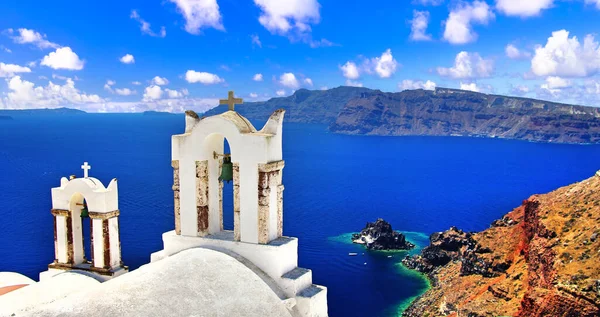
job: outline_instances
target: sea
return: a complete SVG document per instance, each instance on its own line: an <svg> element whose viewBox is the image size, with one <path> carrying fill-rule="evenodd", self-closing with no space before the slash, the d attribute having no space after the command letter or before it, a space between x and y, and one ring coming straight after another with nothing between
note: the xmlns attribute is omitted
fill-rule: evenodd
<svg viewBox="0 0 600 317"><path fill-rule="evenodd" d="M459 137L386 137L331 134L325 125L284 123L283 156L286 163L283 173L284 191L284 235L299 237L299 266L313 270L314 283L328 287L329 316L399 316L410 302L429 288L427 278L402 266L401 259L427 245L429 234L455 226L466 231L481 231L535 193L544 193L590 177L600 168L600 146L533 143L513 140ZM100 179L106 186L113 177L119 180L120 225L123 262L133 269L149 262L151 253L162 249L161 233L174 229L171 156L171 135L184 133L184 115L151 116L139 114L88 114L84 115L47 115L15 116L14 121L0 121L0 271L17 271L37 280L39 272L44 271L54 256L51 188L59 186L61 176L82 175L81 165L86 161L91 165L90 176ZM351 233L360 231L366 223L382 217L417 246L416 250L396 252L372 252L350 242ZM226 229L233 228L232 184L224 187L224 220ZM259 130L264 122L253 122Z"/></svg>

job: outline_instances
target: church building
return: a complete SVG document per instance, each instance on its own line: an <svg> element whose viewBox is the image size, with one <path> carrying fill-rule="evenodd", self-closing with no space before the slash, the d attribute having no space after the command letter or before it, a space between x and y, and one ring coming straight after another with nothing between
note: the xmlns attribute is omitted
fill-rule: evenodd
<svg viewBox="0 0 600 317"><path fill-rule="evenodd" d="M260 316L327 317L327 288L312 283L312 270L298 267L298 238L283 236L283 172L285 165L282 154L282 128L285 110L276 110L260 131L235 110L234 105L243 103L229 91L229 96L220 103L229 105L229 111L210 117L200 117L193 111L185 112L185 133L172 136L173 200L174 230L162 233L163 249L150 255L150 263L130 272L121 257L117 179L113 179L106 188L98 179L89 176L90 165L86 162L82 166L84 177L61 178L59 187L52 188L52 208L55 254L47 270L40 273L39 283L17 273L0 272L0 316ZM233 207L234 231L223 230L223 185L224 181L233 181ZM90 221L91 249L86 254L83 242L83 221ZM225 139L229 145L230 153L225 153Z"/></svg>

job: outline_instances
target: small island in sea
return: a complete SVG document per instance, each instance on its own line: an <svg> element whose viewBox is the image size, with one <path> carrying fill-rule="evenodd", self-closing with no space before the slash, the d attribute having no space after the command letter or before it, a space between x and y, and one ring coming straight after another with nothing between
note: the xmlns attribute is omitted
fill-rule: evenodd
<svg viewBox="0 0 600 317"><path fill-rule="evenodd" d="M145 116L161 116L174 115L173 113L160 111L144 111L143 114Z"/></svg>
<svg viewBox="0 0 600 317"><path fill-rule="evenodd" d="M359 233L352 235L352 242L358 244L363 244L368 250L408 250L412 249L416 246L407 240L403 234L393 230L391 224L380 218L373 222L368 222L363 230Z"/></svg>

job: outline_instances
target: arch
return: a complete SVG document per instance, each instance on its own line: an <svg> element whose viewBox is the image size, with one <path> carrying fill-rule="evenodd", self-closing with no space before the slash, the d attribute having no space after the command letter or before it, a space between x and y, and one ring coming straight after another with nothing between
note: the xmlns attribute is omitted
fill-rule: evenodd
<svg viewBox="0 0 600 317"><path fill-rule="evenodd" d="M67 232L68 235L70 230L72 244L73 264L77 265L82 264L87 264L88 260L93 260L93 252L90 252L91 258L87 259L85 255L85 246L83 228L83 220L81 216L85 198L81 193L76 192L71 197L69 205L69 217L66 219L71 223L66 225L72 227Z"/></svg>

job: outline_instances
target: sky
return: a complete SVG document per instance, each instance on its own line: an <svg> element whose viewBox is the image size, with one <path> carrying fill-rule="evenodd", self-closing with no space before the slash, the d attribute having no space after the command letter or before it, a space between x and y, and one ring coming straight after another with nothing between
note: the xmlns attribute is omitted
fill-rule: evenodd
<svg viewBox="0 0 600 317"><path fill-rule="evenodd" d="M92 112L137 112L149 110L180 112L190 109L201 112L213 107L231 90L246 101L256 101L289 95L301 88L316 90L344 86L362 86L389 92L411 89L445 87L600 107L600 0L204 0L54 1L10 0L0 2L0 109L20 109L70 107Z"/></svg>

